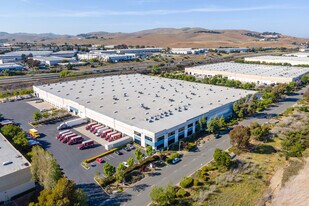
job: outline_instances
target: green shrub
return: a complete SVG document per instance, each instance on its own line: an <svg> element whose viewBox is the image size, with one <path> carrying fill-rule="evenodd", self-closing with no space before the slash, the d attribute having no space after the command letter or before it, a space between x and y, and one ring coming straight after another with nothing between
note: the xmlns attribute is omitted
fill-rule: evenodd
<svg viewBox="0 0 309 206"><path fill-rule="evenodd" d="M195 187L198 186L199 186L199 181L196 179L194 179L193 184Z"/></svg>
<svg viewBox="0 0 309 206"><path fill-rule="evenodd" d="M184 177L180 183L180 186L184 188L190 188L191 187L193 182L193 178L191 177Z"/></svg>
<svg viewBox="0 0 309 206"><path fill-rule="evenodd" d="M103 187L105 187L115 182L116 180L114 176L110 176L112 177L101 178L97 178L98 183Z"/></svg>
<svg viewBox="0 0 309 206"><path fill-rule="evenodd" d="M188 194L187 193L184 189L181 188L177 191L176 196L179 197L184 197Z"/></svg>

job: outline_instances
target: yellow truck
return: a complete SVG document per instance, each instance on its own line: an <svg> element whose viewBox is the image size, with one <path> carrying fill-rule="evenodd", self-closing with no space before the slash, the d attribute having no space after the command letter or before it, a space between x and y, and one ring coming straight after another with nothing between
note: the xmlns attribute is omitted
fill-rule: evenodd
<svg viewBox="0 0 309 206"><path fill-rule="evenodd" d="M29 129L29 134L32 138L36 139L40 137L40 135L38 131L39 130L33 129Z"/></svg>

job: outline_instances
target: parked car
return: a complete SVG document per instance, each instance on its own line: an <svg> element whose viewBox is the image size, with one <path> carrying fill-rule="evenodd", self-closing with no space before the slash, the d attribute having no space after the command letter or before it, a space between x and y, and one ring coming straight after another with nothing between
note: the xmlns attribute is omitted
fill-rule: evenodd
<svg viewBox="0 0 309 206"><path fill-rule="evenodd" d="M42 103L44 101L41 99L39 99L34 102L36 103Z"/></svg>
<svg viewBox="0 0 309 206"><path fill-rule="evenodd" d="M172 164L175 164L181 161L181 159L180 158L176 158L172 160Z"/></svg>
<svg viewBox="0 0 309 206"><path fill-rule="evenodd" d="M100 163L104 163L105 161L105 160L101 158L98 158L97 157L96 162Z"/></svg>
<svg viewBox="0 0 309 206"><path fill-rule="evenodd" d="M122 152L117 150L116 152L115 150L115 154L120 155L124 154Z"/></svg>
<svg viewBox="0 0 309 206"><path fill-rule="evenodd" d="M123 164L127 169L129 166L127 162L123 162Z"/></svg>
<svg viewBox="0 0 309 206"><path fill-rule="evenodd" d="M221 137L221 135L217 133L216 135L215 133L215 138L217 139Z"/></svg>
<svg viewBox="0 0 309 206"><path fill-rule="evenodd" d="M128 152L131 151L130 148L126 147L125 147L122 149Z"/></svg>

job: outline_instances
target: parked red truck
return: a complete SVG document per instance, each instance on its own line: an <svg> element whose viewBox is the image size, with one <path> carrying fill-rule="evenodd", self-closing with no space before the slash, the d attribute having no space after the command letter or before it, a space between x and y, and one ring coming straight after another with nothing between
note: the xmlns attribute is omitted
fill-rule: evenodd
<svg viewBox="0 0 309 206"><path fill-rule="evenodd" d="M78 149L82 150L85 149L89 148L94 146L94 141L92 140L86 140L88 141L83 141L78 147Z"/></svg>
<svg viewBox="0 0 309 206"><path fill-rule="evenodd" d="M68 133L67 133L63 135L61 135L61 137L57 140L61 141L67 136L74 134L76 133L70 132Z"/></svg>
<svg viewBox="0 0 309 206"><path fill-rule="evenodd" d="M102 126L103 125L100 124L96 125L92 127L91 126L90 132L92 132L93 133L95 129Z"/></svg>
<svg viewBox="0 0 309 206"><path fill-rule="evenodd" d="M66 143L69 145L78 144L76 143L81 143L83 141L83 137L79 135L74 137L73 137Z"/></svg>
<svg viewBox="0 0 309 206"><path fill-rule="evenodd" d="M86 126L86 130L90 130L92 126L97 124L95 121L94 123L90 123Z"/></svg>
<svg viewBox="0 0 309 206"><path fill-rule="evenodd" d="M101 137L104 138L105 138L105 137L108 132L112 132L114 130L110 129L107 129L109 130L106 130L101 133Z"/></svg>
<svg viewBox="0 0 309 206"><path fill-rule="evenodd" d="M74 133L70 135L66 135L65 138L64 138L60 141L63 143L68 143L66 142L70 141L71 138L79 135L76 134Z"/></svg>
<svg viewBox="0 0 309 206"><path fill-rule="evenodd" d="M105 139L108 140L111 136L112 135L118 133L117 131L114 131L107 133Z"/></svg>
<svg viewBox="0 0 309 206"><path fill-rule="evenodd" d="M97 133L99 129L101 129L105 127L106 126L102 125L100 126L95 128L93 132L95 135Z"/></svg>
<svg viewBox="0 0 309 206"><path fill-rule="evenodd" d="M121 133L118 133L111 135L108 139L109 142L119 139L123 136L122 135Z"/></svg>
<svg viewBox="0 0 309 206"><path fill-rule="evenodd" d="M56 137L56 139L58 139L63 135L70 132L70 130L67 130L63 131L59 132L59 133Z"/></svg>

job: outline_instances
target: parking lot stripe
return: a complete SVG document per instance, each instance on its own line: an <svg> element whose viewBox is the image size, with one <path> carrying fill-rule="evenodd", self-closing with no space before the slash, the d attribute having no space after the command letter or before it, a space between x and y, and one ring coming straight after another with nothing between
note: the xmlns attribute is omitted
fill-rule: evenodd
<svg viewBox="0 0 309 206"><path fill-rule="evenodd" d="M104 157L109 160L111 160L107 157Z"/></svg>

